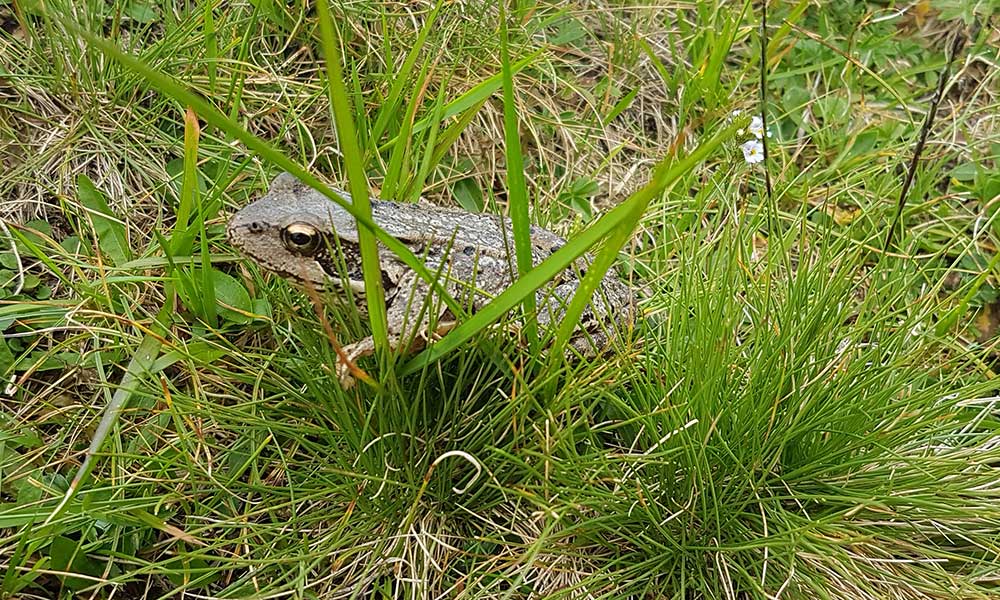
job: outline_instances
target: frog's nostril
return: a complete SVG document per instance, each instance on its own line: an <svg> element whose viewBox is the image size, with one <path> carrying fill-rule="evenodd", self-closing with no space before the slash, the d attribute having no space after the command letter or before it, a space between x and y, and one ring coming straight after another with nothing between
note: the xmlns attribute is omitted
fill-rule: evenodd
<svg viewBox="0 0 1000 600"><path fill-rule="evenodd" d="M265 228L264 224L258 221L254 221L249 224L248 228L251 233L259 233L263 232Z"/></svg>

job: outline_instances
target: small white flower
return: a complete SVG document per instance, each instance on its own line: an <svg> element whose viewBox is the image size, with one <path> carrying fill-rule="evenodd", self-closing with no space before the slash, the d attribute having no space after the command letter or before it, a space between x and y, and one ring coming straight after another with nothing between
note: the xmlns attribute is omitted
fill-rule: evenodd
<svg viewBox="0 0 1000 600"><path fill-rule="evenodd" d="M762 143L757 140L749 140L741 145L745 160L749 164L755 164L764 161L764 148Z"/></svg>
<svg viewBox="0 0 1000 600"><path fill-rule="evenodd" d="M761 117L755 115L752 117L751 122L749 126L750 133L754 135L758 139L762 139L764 130L763 126L763 122Z"/></svg>

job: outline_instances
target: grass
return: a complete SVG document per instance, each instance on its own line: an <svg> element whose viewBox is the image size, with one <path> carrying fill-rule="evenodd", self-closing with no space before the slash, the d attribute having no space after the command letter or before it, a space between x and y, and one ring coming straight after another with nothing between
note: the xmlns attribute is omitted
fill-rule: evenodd
<svg viewBox="0 0 1000 600"><path fill-rule="evenodd" d="M975 2L919 3L898 10L860 1L829 9L803 2L769 5L767 90L771 195L765 194L764 165L746 165L739 147L748 134L726 137L732 110L759 111L759 7L707 2L650 6L509 5L505 30L496 9L470 4L333 3L329 28L316 14L269 3L48 2L0 4L0 204L4 226L0 262L0 598L204 597L209 598L990 598L997 594L1000 477L997 473L997 200L1000 195L996 31ZM324 304L328 334L308 296L232 254L221 233L228 213L260 194L276 171L299 167L316 180L367 186L377 196L519 215L571 239L547 270L593 246L599 269L612 263L643 292L643 319L605 360L563 364L489 327L492 321L516 321L520 304L548 275L540 268L424 355L361 362L377 384L344 391L336 384L334 344L359 340L371 327L353 308ZM891 253L882 250L909 162L955 31L968 34L922 152ZM358 150L345 155L345 118L355 126Z"/></svg>

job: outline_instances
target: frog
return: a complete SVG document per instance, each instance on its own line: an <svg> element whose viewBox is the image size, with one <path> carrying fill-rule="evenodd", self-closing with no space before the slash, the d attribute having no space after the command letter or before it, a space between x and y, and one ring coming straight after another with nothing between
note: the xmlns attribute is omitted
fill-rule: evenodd
<svg viewBox="0 0 1000 600"><path fill-rule="evenodd" d="M382 243L377 244L386 312L389 349L412 353L456 327L460 317L439 296L442 288L470 315L479 310L518 279L512 220L505 216L433 205L428 202L408 203L374 199L370 203L372 220L385 232L405 245L441 283L438 290ZM346 209L287 172L275 176L265 194L232 215L225 229L229 243L259 266L299 286L331 293L340 302L354 304L362 317L367 317L366 285L363 276L358 222ZM611 268L603 276L567 343L567 357L585 359L603 355L634 326L637 311L635 291ZM540 331L551 331L559 324L594 258L584 253L536 291L536 321ZM375 351L375 339L369 336L342 348L336 369L342 386L351 387L357 361ZM567 244L564 238L541 226L530 225L531 265L537 265ZM349 192L332 188L345 203L353 203Z"/></svg>

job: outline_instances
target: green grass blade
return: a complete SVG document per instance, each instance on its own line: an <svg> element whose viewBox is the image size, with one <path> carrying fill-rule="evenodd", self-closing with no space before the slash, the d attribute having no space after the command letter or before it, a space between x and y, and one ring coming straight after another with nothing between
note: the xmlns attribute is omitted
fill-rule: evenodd
<svg viewBox="0 0 1000 600"><path fill-rule="evenodd" d="M490 98L496 91L502 87L502 72L481 82L451 102L447 104L443 112L442 121L463 113L468 109L481 104ZM517 62L511 66L512 74L515 74L530 64L542 54L543 50L539 49ZM433 116L428 116L416 123L412 129L412 134L421 133L430 126ZM378 148L381 153L385 151L400 140L400 136L396 136Z"/></svg>
<svg viewBox="0 0 1000 600"><path fill-rule="evenodd" d="M428 35L436 21L437 14L443 5L443 0L439 0L427 16L425 22L399 70L393 74L393 82L388 95L379 107L379 112L371 133L371 138L373 145L379 141L387 126L390 118L395 115L404 91L419 54L426 42ZM408 137L400 135L400 139L405 141Z"/></svg>
<svg viewBox="0 0 1000 600"><path fill-rule="evenodd" d="M343 77L340 53L327 1L317 0L317 12L328 77L328 88L353 205L369 220L371 220L371 207L366 172L358 142L347 90ZM388 329L383 284L376 237L372 231L359 227L358 234L369 319L376 348L380 351L384 351L388 342Z"/></svg>
<svg viewBox="0 0 1000 600"><path fill-rule="evenodd" d="M638 95L640 89L639 87L635 87L618 101L612 108L607 115L602 117L602 121L605 126L609 125L609 124L630 106Z"/></svg>
<svg viewBox="0 0 1000 600"><path fill-rule="evenodd" d="M431 160L431 164L436 165L440 163L444 156L457 140L462 132L468 127L472 120L489 98L485 98L467 109L455 122L448 126L440 136L440 140L434 150ZM444 111L441 116L444 121Z"/></svg>
<svg viewBox="0 0 1000 600"><path fill-rule="evenodd" d="M185 113L185 139L182 195L192 207L197 207L197 230L199 234L201 269L197 271L201 278L200 292L201 316L210 326L216 324L217 320L215 288L205 220L207 215L206 207L199 193L198 180L198 165L197 161L200 130L197 117L189 107Z"/></svg>
<svg viewBox="0 0 1000 600"><path fill-rule="evenodd" d="M408 170L409 158L413 148L413 142L411 134L416 114L419 107L426 81L426 75L430 63L429 59L424 62L417 78L415 87L399 127L399 137L403 143L393 145L383 185L383 191L386 199L393 200L399 199L399 182L408 178Z"/></svg>
<svg viewBox="0 0 1000 600"><path fill-rule="evenodd" d="M204 22L203 27L205 39L205 55L209 89L214 92L216 90L217 68L219 59L217 37L213 11L214 2L205 2L203 6L203 16Z"/></svg>
<svg viewBox="0 0 1000 600"><path fill-rule="evenodd" d="M444 105L444 97L447 84L447 79L440 86L433 110L432 126L429 131L426 141L422 146L424 152L414 178L408 183L405 197L412 202L416 202L422 193L425 183L431 171L437 163L434 160L434 151L437 141Z"/></svg>
<svg viewBox="0 0 1000 600"><path fill-rule="evenodd" d="M529 203L524 172L524 164L520 142L518 119L513 84L513 76L510 62L507 17L504 3L500 3L500 36L502 85L503 89L505 152L507 163L507 180L509 211L513 229L518 275L522 276L530 271L533 265L530 215L528 208ZM525 295L523 302L525 318L524 333L530 347L535 350L538 340L537 324L533 316L536 312L536 299L534 293Z"/></svg>
<svg viewBox="0 0 1000 600"><path fill-rule="evenodd" d="M61 501L45 520L43 526L48 524L61 516L91 473L96 463L96 456L101 450L125 406L151 372L151 368L159 355L166 329L163 324L169 321L173 308L169 302L161 309L154 322L155 330L146 334L128 365L119 385L110 399L89 446L83 462L80 466Z"/></svg>
<svg viewBox="0 0 1000 600"><path fill-rule="evenodd" d="M174 229L171 241L171 250L174 255L188 255L192 247L193 237L189 232L189 222L197 201L197 176L198 128L197 117L189 108L185 111L184 119L183 175L181 189L180 200L176 214Z"/></svg>

